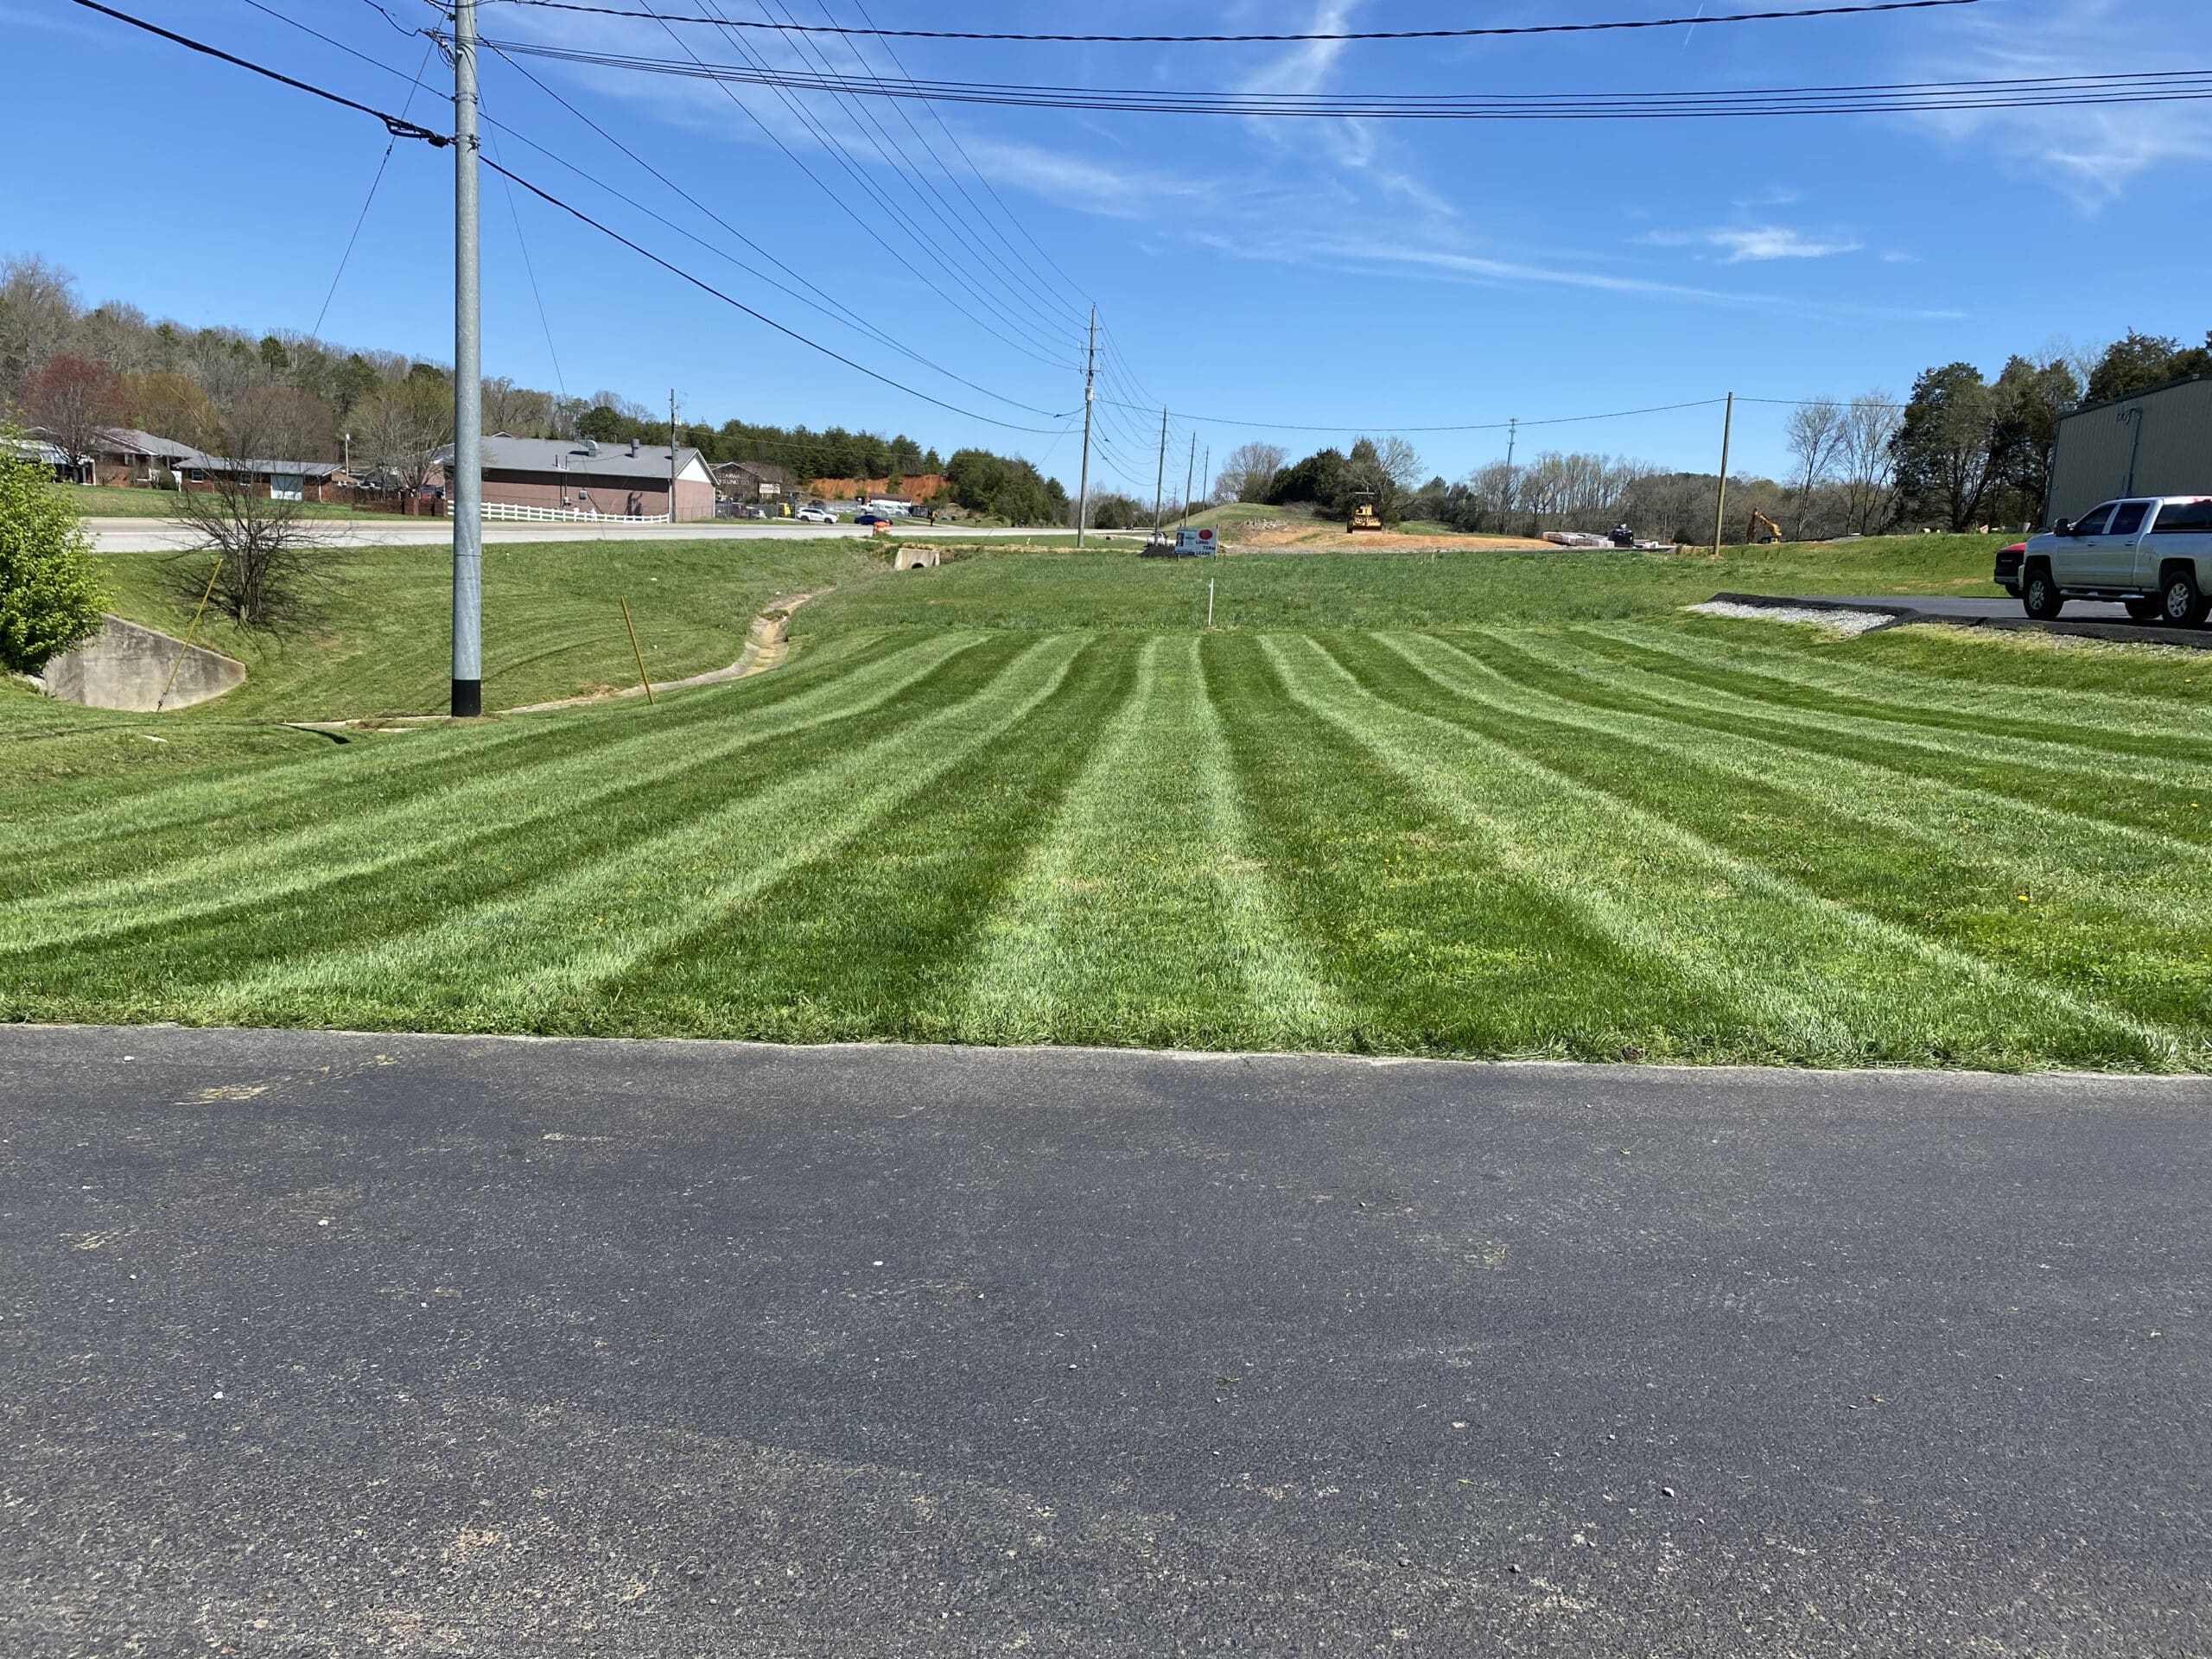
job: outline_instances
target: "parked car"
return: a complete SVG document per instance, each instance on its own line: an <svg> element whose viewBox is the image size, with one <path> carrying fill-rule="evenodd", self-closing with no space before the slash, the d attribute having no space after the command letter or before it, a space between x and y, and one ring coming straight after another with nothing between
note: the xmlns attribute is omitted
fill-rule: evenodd
<svg viewBox="0 0 2212 1659"><path fill-rule="evenodd" d="M2120 600L2136 620L2189 627L2201 626L2212 609L2212 496L2119 499L2101 504L2075 521L2062 520L2052 531L2028 540L2022 552L2018 594L2028 616L2046 620L2057 617L2068 599Z"/></svg>
<svg viewBox="0 0 2212 1659"><path fill-rule="evenodd" d="M839 522L836 514L826 507L817 505L810 504L799 509L795 517L799 520L810 523L834 524Z"/></svg>
<svg viewBox="0 0 2212 1659"><path fill-rule="evenodd" d="M889 516L872 511L864 511L855 515L851 522L857 526L890 526L893 521Z"/></svg>

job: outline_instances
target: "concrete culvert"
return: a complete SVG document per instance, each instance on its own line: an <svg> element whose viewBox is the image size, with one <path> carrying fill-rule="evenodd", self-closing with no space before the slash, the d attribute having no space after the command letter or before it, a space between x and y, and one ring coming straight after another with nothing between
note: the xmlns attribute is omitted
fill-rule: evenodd
<svg viewBox="0 0 2212 1659"><path fill-rule="evenodd" d="M53 658L38 680L48 696L90 707L133 712L175 709L209 701L245 683L246 667L236 659L112 614L105 614L101 634L77 650Z"/></svg>

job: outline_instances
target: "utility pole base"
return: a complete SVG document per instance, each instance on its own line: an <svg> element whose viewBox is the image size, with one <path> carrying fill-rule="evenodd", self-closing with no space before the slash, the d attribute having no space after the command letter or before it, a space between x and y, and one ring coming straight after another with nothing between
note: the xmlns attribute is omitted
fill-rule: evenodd
<svg viewBox="0 0 2212 1659"><path fill-rule="evenodd" d="M481 681L477 679L464 680L456 679L452 682L451 714L454 718L477 718L482 715Z"/></svg>

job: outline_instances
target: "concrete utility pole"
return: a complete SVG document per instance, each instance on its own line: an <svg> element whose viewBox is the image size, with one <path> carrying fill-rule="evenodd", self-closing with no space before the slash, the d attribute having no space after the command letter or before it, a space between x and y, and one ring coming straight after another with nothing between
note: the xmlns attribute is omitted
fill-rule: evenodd
<svg viewBox="0 0 2212 1659"><path fill-rule="evenodd" d="M1096 353L1096 305L1090 310L1085 372L1084 437L1077 516L1077 546L1079 550L1084 547L1087 515L1088 476L1090 446Z"/></svg>
<svg viewBox="0 0 2212 1659"><path fill-rule="evenodd" d="M1188 520L1191 499L1191 491L1195 475L1198 442L1194 432L1191 439L1190 453L1186 464L1186 479L1181 511L1179 516L1179 523Z"/></svg>
<svg viewBox="0 0 2212 1659"><path fill-rule="evenodd" d="M1163 407L1158 471L1156 479L1155 507L1152 529L1152 540L1158 543L1161 515L1164 504L1164 469L1168 427L1169 410Z"/></svg>
<svg viewBox="0 0 2212 1659"><path fill-rule="evenodd" d="M677 459L677 396L672 388L670 394L670 467L669 521L672 525L676 521Z"/></svg>
<svg viewBox="0 0 2212 1659"><path fill-rule="evenodd" d="M454 36L455 196L454 446L447 499L454 519L451 714L457 718L481 715L481 545L480 261L478 188L479 117L475 0L455 0Z"/></svg>
<svg viewBox="0 0 2212 1659"><path fill-rule="evenodd" d="M1713 551L1715 557L1720 555L1725 526L1732 423L1733 391L1728 393L1724 423L1724 435L1719 475L1715 531Z"/></svg>

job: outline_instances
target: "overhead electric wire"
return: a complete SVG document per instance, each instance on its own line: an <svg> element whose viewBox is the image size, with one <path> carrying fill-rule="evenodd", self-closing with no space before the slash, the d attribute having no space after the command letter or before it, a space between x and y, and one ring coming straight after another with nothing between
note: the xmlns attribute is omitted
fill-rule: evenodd
<svg viewBox="0 0 2212 1659"><path fill-rule="evenodd" d="M1182 420L1197 423L1265 429L1332 434L1382 433L1394 435L1495 431L1619 419L1721 405L1726 399L1718 397L1645 408L1563 416L1442 425L1404 426L1376 422L1327 424L1299 424L1220 416L1183 411L1170 411Z"/></svg>
<svg viewBox="0 0 2212 1659"><path fill-rule="evenodd" d="M213 58L327 101L372 117L383 124L393 137L415 138L438 147L449 147L452 138L333 92L295 79L212 46L91 0L72 0L72 3L183 47L194 53Z"/></svg>
<svg viewBox="0 0 2212 1659"><path fill-rule="evenodd" d="M1050 435L1060 429L1024 427L961 407L887 376L776 321L666 259L486 156L481 163L551 205L685 282L780 334L892 388L953 413L1004 429Z"/></svg>
<svg viewBox="0 0 2212 1659"><path fill-rule="evenodd" d="M885 213L894 226L905 223L901 211L871 175L865 164L827 124L818 121L806 107L779 87L778 98L796 115L831 156ZM1024 317L1009 314L999 319L1029 342L1024 346L961 307L963 314L1004 342L1053 367L1066 368L1065 360L1049 355L1058 348L1059 343L1037 333ZM916 245L977 303L988 309L1002 309L1002 302L981 288L965 270L957 267L933 242L918 234L914 238ZM766 70L766 63L741 35L725 31L730 45L753 64ZM869 138L878 153L895 175L903 173L878 139ZM872 226L855 213L855 222L880 239L885 232L883 226ZM717 0L702 0L716 16L729 23ZM813 54L813 60L822 65L823 73L828 73L826 60ZM685 50L696 63L701 61L686 44ZM853 105L857 116L866 106ZM849 105L852 95L847 92L842 99ZM665 31L681 41L672 29Z"/></svg>
<svg viewBox="0 0 2212 1659"><path fill-rule="evenodd" d="M2193 101L2212 99L2212 69L2012 79L1662 92L1626 92L1522 94L1281 94L955 81L898 81L671 60L575 48L502 42L506 49L593 67L779 88L1001 106L1194 115L1395 120L1580 121L1671 120L1867 113L1902 113Z"/></svg>
<svg viewBox="0 0 2212 1659"><path fill-rule="evenodd" d="M400 136L393 132L389 137L356 220L334 271L310 334L318 337L366 219ZM403 119L410 107L414 92L420 90L422 75L426 70L429 56L435 48L435 41L427 42L407 103L403 105ZM258 0L246 0L258 10L269 10L258 4Z"/></svg>
<svg viewBox="0 0 2212 1659"><path fill-rule="evenodd" d="M1039 33L1001 31L807 26L809 32L900 39L1082 44L1212 44L1345 42L1469 39L1591 33L1772 22L1936 10L1979 3L1980 0L1862 0L1811 8L1635 20L1422 29L1179 35ZM597 5L584 0L498 0L503 3L562 11L696 25L713 22L697 16Z"/></svg>
<svg viewBox="0 0 2212 1659"><path fill-rule="evenodd" d="M1086 306L1095 305L1095 299L1063 270L1008 207L934 105L925 99L922 105L976 180L1000 210L1001 215L1016 230L1073 294ZM882 41L884 50L903 79L911 82L915 79L887 38ZM855 0L855 8L872 29L874 22L863 0ZM1016 253L1025 265L1042 283L1045 277L1026 257ZM825 0L822 5L826 18L829 15Z"/></svg>
<svg viewBox="0 0 2212 1659"><path fill-rule="evenodd" d="M982 257L978 263L1012 293L1019 290L1045 316L1055 308L1071 316L1077 327L1084 321L1082 311L1052 292L969 192L906 109L908 100L892 100L891 106L918 146L966 206L974 222L997 239L1014 263ZM862 72L880 79L856 43L849 37L842 39L845 48ZM956 219L962 218L958 210L931 184L931 192ZM817 8L825 18L835 22L825 0L817 0ZM1065 326L1065 317L1052 318L1052 326ZM778 0L779 9L790 16L790 8ZM887 44L886 52L897 60ZM933 106L925 105L934 115Z"/></svg>
<svg viewBox="0 0 2212 1659"><path fill-rule="evenodd" d="M514 63L495 47L494 53L594 132L746 246L821 297L818 302L749 265L678 224L627 196L622 200L747 274L938 374L1010 407L1050 418L1058 413L1007 397L921 354L834 296L738 229L520 64ZM607 190L603 181L487 113L486 122L512 136L581 178Z"/></svg>
<svg viewBox="0 0 2212 1659"><path fill-rule="evenodd" d="M901 181L927 211L932 200L937 209L956 220L959 215L953 205L918 168L908 168L893 153L899 147L870 105L847 92L836 95L856 118L858 127L893 175ZM994 263L977 260L975 266L986 277L995 281L1019 309L1026 305L1031 314L1020 325L1033 339L1050 343L1054 330L1065 325L1037 308L1033 297L1023 294ZM798 33L796 21L783 0L754 0L765 16L772 4L778 14L792 22L795 49L817 65L824 73L832 73L828 59L804 33ZM876 79L849 40L844 43L866 78ZM893 104L918 142L919 134L899 100ZM981 288L969 283L969 289L981 300L987 299ZM934 249L948 271L953 264ZM1031 332L1031 321L1040 323L1042 334ZM1014 323L1016 315L1010 312L1006 320ZM986 302L1004 304L993 298Z"/></svg>
<svg viewBox="0 0 2212 1659"><path fill-rule="evenodd" d="M722 88L726 95L812 183L857 226L872 236L880 235L878 227L870 226L851 206L842 193L833 189L785 143L783 137L725 83ZM1065 365L1038 355L1035 352L996 330L944 289L894 247L886 245L893 259L972 324L1015 350L1058 369ZM828 143L801 107L779 89L779 98L828 148ZM666 31L697 65L704 63L672 29ZM840 156L841 163L858 180L850 162Z"/></svg>

